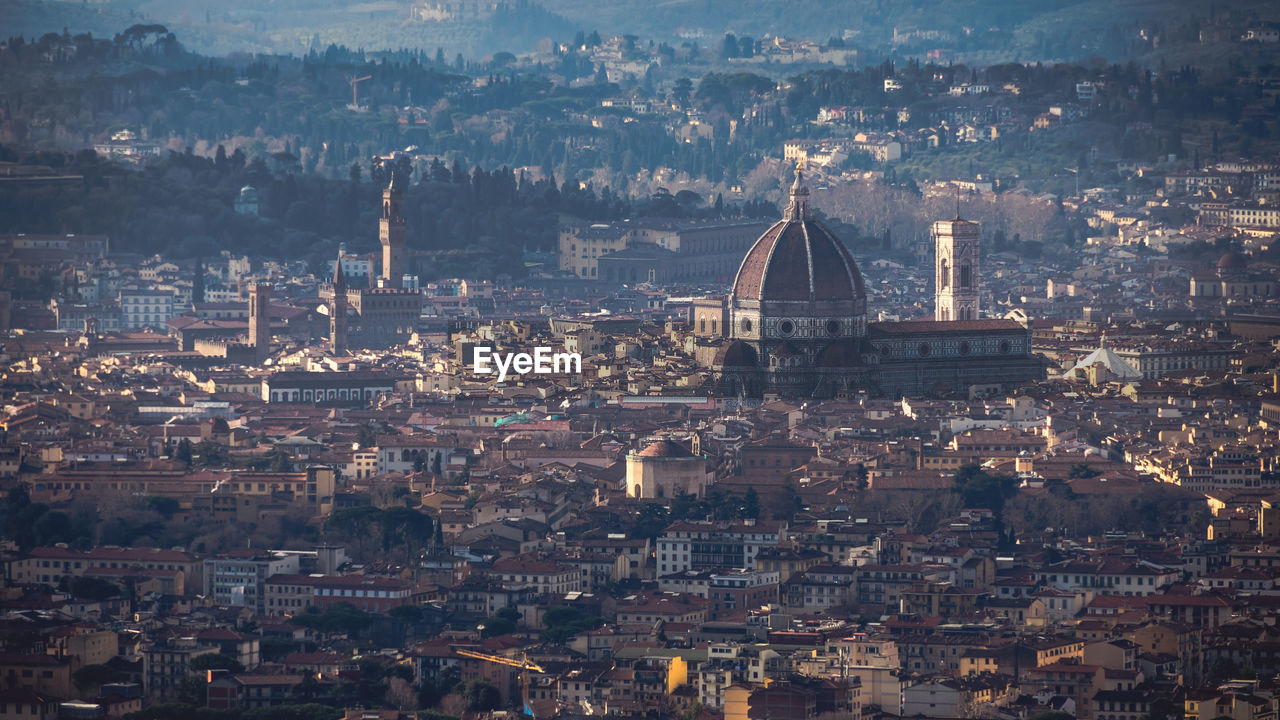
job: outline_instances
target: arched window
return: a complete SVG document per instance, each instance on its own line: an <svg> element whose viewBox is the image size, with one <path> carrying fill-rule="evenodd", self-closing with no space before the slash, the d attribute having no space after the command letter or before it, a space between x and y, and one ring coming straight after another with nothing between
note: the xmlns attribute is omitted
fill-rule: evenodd
<svg viewBox="0 0 1280 720"><path fill-rule="evenodd" d="M972 274L970 264L966 263L960 267L960 287L966 289L971 288Z"/></svg>
<svg viewBox="0 0 1280 720"><path fill-rule="evenodd" d="M699 331L705 333L707 329L707 320L705 316L701 316L699 324Z"/></svg>
<svg viewBox="0 0 1280 720"><path fill-rule="evenodd" d="M939 281L940 285L940 289L945 289L949 287L950 273L950 268L948 260L942 258L940 266L940 277Z"/></svg>

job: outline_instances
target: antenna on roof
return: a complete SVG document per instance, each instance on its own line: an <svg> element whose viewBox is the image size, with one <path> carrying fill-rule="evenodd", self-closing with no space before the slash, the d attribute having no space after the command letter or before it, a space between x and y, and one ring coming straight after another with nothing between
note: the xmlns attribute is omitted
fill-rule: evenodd
<svg viewBox="0 0 1280 720"><path fill-rule="evenodd" d="M955 198L956 208L955 219L958 220L960 219L960 187L958 183L955 187Z"/></svg>

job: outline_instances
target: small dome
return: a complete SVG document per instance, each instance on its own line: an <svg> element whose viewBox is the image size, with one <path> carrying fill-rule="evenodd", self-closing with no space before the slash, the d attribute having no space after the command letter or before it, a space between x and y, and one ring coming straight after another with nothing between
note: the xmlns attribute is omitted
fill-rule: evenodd
<svg viewBox="0 0 1280 720"><path fill-rule="evenodd" d="M650 444L637 454L638 457L653 458L684 458L693 457L693 454L683 446L669 439L662 439Z"/></svg>
<svg viewBox="0 0 1280 720"><path fill-rule="evenodd" d="M1216 263L1219 270L1242 270L1247 268L1247 261L1244 256L1235 250L1231 250L1223 254Z"/></svg>
<svg viewBox="0 0 1280 720"><path fill-rule="evenodd" d="M735 340L721 347L714 360L714 364L723 367L755 367L757 363L757 354L754 348L747 343L740 340Z"/></svg>
<svg viewBox="0 0 1280 720"><path fill-rule="evenodd" d="M242 200L256 200L258 196L258 192L256 188L250 185L247 185L240 188L239 195Z"/></svg>

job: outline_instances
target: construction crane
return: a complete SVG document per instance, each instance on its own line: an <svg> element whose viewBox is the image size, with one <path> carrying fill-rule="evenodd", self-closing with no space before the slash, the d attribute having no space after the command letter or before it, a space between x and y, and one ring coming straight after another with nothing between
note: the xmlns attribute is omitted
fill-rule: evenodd
<svg viewBox="0 0 1280 720"><path fill-rule="evenodd" d="M545 669L535 663L528 661L527 656L522 653L521 658L517 659L458 648L454 648L455 653L463 657L518 668L522 671L520 677L523 711L529 715L533 715L532 707L530 703L529 692L529 681L528 674L530 670L539 673L546 673Z"/></svg>
<svg viewBox="0 0 1280 720"><path fill-rule="evenodd" d="M371 79L372 75L367 75L360 77L353 77L351 81L352 93L352 101L351 108L355 110L359 110L358 97L358 85L362 82Z"/></svg>
<svg viewBox="0 0 1280 720"><path fill-rule="evenodd" d="M505 665L522 669L526 671L530 670L540 673L546 673L545 669L535 663L528 661L526 657L522 655L521 659L515 659L502 656L488 654L459 648L455 648L455 652L461 656Z"/></svg>

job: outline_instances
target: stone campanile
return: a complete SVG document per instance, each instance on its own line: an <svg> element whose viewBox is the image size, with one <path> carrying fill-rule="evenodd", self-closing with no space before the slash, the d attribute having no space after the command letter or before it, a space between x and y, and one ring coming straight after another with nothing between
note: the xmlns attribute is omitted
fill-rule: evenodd
<svg viewBox="0 0 1280 720"><path fill-rule="evenodd" d="M332 289L334 293L329 306L330 324L330 350L332 354L337 355L345 354L347 350L348 318L348 300L345 276L342 267L342 256L340 252L336 263Z"/></svg>
<svg viewBox="0 0 1280 720"><path fill-rule="evenodd" d="M382 287L401 289L403 274L403 260L405 241L405 222L402 205L403 199L402 181L393 171L389 185L383 190L382 212L379 224L379 237L382 248Z"/></svg>
<svg viewBox="0 0 1280 720"><path fill-rule="evenodd" d="M270 284L260 282L252 284L248 287L249 303L249 343L254 349L254 357L256 362L261 363L267 358L270 352L271 329L270 322L270 303L272 292Z"/></svg>
<svg viewBox="0 0 1280 720"><path fill-rule="evenodd" d="M957 215L953 220L943 220L933 223L931 232L935 246L936 283L934 320L941 321L973 320L980 318L980 241L981 227L979 223L960 219Z"/></svg>

